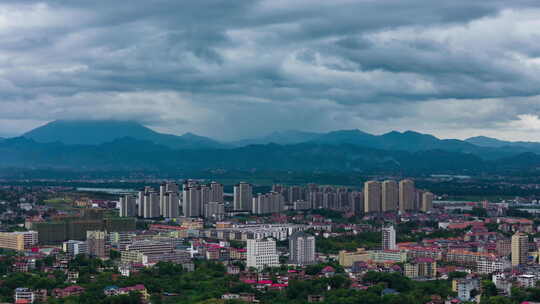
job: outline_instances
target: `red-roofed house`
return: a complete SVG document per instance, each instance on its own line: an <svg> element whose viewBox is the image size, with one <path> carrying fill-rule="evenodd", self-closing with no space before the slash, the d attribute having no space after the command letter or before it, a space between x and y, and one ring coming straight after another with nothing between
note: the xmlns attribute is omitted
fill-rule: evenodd
<svg viewBox="0 0 540 304"><path fill-rule="evenodd" d="M58 288L53 289L52 294L54 297L58 298L62 298L70 296L76 296L82 294L86 290L82 287L77 285L73 285L65 288L64 289Z"/></svg>
<svg viewBox="0 0 540 304"><path fill-rule="evenodd" d="M331 277L335 275L335 269L331 266L325 266L321 271L322 274L326 277Z"/></svg>

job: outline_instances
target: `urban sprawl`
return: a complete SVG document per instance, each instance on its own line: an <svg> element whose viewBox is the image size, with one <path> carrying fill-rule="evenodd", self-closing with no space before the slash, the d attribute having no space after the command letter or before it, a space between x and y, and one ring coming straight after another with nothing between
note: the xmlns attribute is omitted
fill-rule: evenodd
<svg viewBox="0 0 540 304"><path fill-rule="evenodd" d="M512 303L540 301L540 289L536 286L540 278L540 222L535 219L535 214L513 207L516 201L448 201L440 194L416 188L413 179L368 181L356 189L335 186L274 184L268 193L255 193L252 185L244 182L234 185L232 193L225 193L223 185L217 182L205 183L199 180L167 181L156 187L148 186L142 189L104 198L88 192L53 186L1 186L0 191L1 225L0 294L4 302L27 303L313 303Z"/></svg>

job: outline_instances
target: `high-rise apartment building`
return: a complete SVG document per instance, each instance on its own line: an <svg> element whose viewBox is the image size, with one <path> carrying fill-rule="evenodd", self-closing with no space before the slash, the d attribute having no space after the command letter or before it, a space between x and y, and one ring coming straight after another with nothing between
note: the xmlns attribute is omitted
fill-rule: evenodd
<svg viewBox="0 0 540 304"><path fill-rule="evenodd" d="M336 193L334 192L325 192L327 193L323 193L323 202L322 204L323 208L330 209L336 209L337 197Z"/></svg>
<svg viewBox="0 0 540 304"><path fill-rule="evenodd" d="M265 194L259 194L252 199L252 208L251 212L254 214L261 214L278 213L283 211L284 201L283 197L280 193L276 192L270 192Z"/></svg>
<svg viewBox="0 0 540 304"><path fill-rule="evenodd" d="M209 202L204 205L204 217L207 219L220 220L224 218L225 212L224 204L223 203L215 202Z"/></svg>
<svg viewBox="0 0 540 304"><path fill-rule="evenodd" d="M215 182L212 182L210 185L210 192L211 190L210 198L210 202L224 203L224 194L223 185L219 183Z"/></svg>
<svg viewBox="0 0 540 304"><path fill-rule="evenodd" d="M203 203L203 193L200 186L189 186L185 187L183 191L182 206L184 216L189 217L198 217L202 215Z"/></svg>
<svg viewBox="0 0 540 304"><path fill-rule="evenodd" d="M179 193L179 185L175 182L167 182L165 185L165 192L168 193L168 192Z"/></svg>
<svg viewBox="0 0 540 304"><path fill-rule="evenodd" d="M176 192L168 192L164 195L163 206L163 217L168 218L177 218L179 215L179 202L178 193Z"/></svg>
<svg viewBox="0 0 540 304"><path fill-rule="evenodd" d="M160 185L159 190L159 200L160 216L164 216L165 204L165 203L166 184L164 183Z"/></svg>
<svg viewBox="0 0 540 304"><path fill-rule="evenodd" d="M397 211L399 202L399 187L397 182L392 180L387 180L382 182L381 196L382 204L381 208L383 212L392 211Z"/></svg>
<svg viewBox="0 0 540 304"><path fill-rule="evenodd" d="M88 255L100 258L107 258L109 255L109 251L106 245L107 235L106 231L87 231L87 241Z"/></svg>
<svg viewBox="0 0 540 304"><path fill-rule="evenodd" d="M273 184L272 187L271 191L280 193L284 198L284 201L287 203L295 203L293 202L289 202L289 187L286 186L281 184Z"/></svg>
<svg viewBox="0 0 540 304"><path fill-rule="evenodd" d="M416 198L414 181L408 179L399 181L399 210L402 212L413 210L415 209L415 204Z"/></svg>
<svg viewBox="0 0 540 304"><path fill-rule="evenodd" d="M247 268L252 267L261 270L267 267L280 267L279 256L276 250L276 244L275 240L271 239L248 239L247 242Z"/></svg>
<svg viewBox="0 0 540 304"><path fill-rule="evenodd" d="M304 198L304 194L303 196L304 190L302 187L298 186L291 186L290 188L289 186L288 194L289 196L287 201L290 203L300 200L303 200Z"/></svg>
<svg viewBox="0 0 540 304"><path fill-rule="evenodd" d="M126 195L121 197L120 196L119 207L120 207L119 216L124 217L135 217L137 214L137 201L135 196L131 195Z"/></svg>
<svg viewBox="0 0 540 304"><path fill-rule="evenodd" d="M528 236L521 232L517 232L512 236L511 241L511 258L512 266L523 265L521 264L526 264L528 256Z"/></svg>
<svg viewBox="0 0 540 304"><path fill-rule="evenodd" d="M347 210L350 206L350 193L347 188L341 187L336 189L336 202L335 206L336 210Z"/></svg>
<svg viewBox="0 0 540 304"><path fill-rule="evenodd" d="M155 192L150 192L144 195L143 210L143 217L146 218L156 218L160 216L161 215L160 208L160 203L158 194Z"/></svg>
<svg viewBox="0 0 540 304"><path fill-rule="evenodd" d="M290 236L289 241L289 248L290 254L289 258L291 263L299 265L307 265L312 264L316 262L315 257L315 236L299 231Z"/></svg>
<svg viewBox="0 0 540 304"><path fill-rule="evenodd" d="M173 193L177 195L178 197L179 190L179 186L177 183L173 182L164 182L166 183L161 184L159 190L159 202L160 216L166 217L170 217L171 216L166 216L167 202L167 196L169 193Z"/></svg>
<svg viewBox="0 0 540 304"><path fill-rule="evenodd" d="M354 214L354 215L358 216L364 213L364 195L362 192L354 191L350 193L351 197L351 202L352 206L351 208Z"/></svg>
<svg viewBox="0 0 540 304"><path fill-rule="evenodd" d="M385 250L395 250L397 249L396 242L396 232L393 226L382 227L382 249Z"/></svg>
<svg viewBox="0 0 540 304"><path fill-rule="evenodd" d="M427 212L431 210L433 207L433 200L434 196L433 193L429 192L423 192L422 195L421 205L421 209L423 212Z"/></svg>
<svg viewBox="0 0 540 304"><path fill-rule="evenodd" d="M253 193L252 187L249 183L242 182L235 186L234 187L234 193L233 206L235 211L250 211L252 208L252 202L253 196L252 191Z"/></svg>
<svg viewBox="0 0 540 304"><path fill-rule="evenodd" d="M366 213L377 212L381 212L381 183L377 181L367 181L364 185L364 212Z"/></svg>
<svg viewBox="0 0 540 304"><path fill-rule="evenodd" d="M38 232L34 231L22 231L20 232L0 232L0 248L10 249L18 251L22 251L30 249L35 246L38 242Z"/></svg>
<svg viewBox="0 0 540 304"><path fill-rule="evenodd" d="M144 217L144 197L145 193L144 191L140 191L138 192L137 201L137 216L140 217Z"/></svg>
<svg viewBox="0 0 540 304"><path fill-rule="evenodd" d="M161 214L161 205L159 193L158 195L153 188L149 186L145 186L143 190L138 192L138 196L136 201L137 205L137 216L147 218L154 217L159 217Z"/></svg>
<svg viewBox="0 0 540 304"><path fill-rule="evenodd" d="M200 187L201 195L201 206L200 213L202 214L204 210L203 209L205 204L211 201L211 195L212 195L210 187L207 185L203 185Z"/></svg>
<svg viewBox="0 0 540 304"><path fill-rule="evenodd" d="M324 193L323 193L319 191L309 192L309 201L311 208L316 209L322 208L323 206Z"/></svg>

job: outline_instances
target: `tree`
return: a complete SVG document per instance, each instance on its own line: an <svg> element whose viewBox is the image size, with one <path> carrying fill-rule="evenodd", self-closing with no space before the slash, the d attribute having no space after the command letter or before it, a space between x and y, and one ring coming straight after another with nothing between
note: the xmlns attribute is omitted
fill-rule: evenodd
<svg viewBox="0 0 540 304"><path fill-rule="evenodd" d="M497 289L495 285L492 281L488 280L484 280L483 279L482 284L483 295L490 297L498 295L497 294Z"/></svg>

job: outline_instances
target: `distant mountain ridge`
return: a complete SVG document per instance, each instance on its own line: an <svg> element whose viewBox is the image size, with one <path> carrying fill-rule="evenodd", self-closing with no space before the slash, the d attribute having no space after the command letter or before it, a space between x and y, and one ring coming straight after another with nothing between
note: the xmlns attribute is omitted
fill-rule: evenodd
<svg viewBox="0 0 540 304"><path fill-rule="evenodd" d="M317 143L338 144L344 143L380 149L391 150L414 151L421 151L439 149L449 151L454 151L471 152L475 151L477 147L472 144L458 140L452 139L440 139L432 135L409 131L402 132L394 131L380 135L374 135L358 130L343 130L330 132L312 140Z"/></svg>
<svg viewBox="0 0 540 304"><path fill-rule="evenodd" d="M17 137L0 142L0 168L57 169L82 171L87 170L147 170L169 172L188 172L192 170L269 170L325 172L364 172L373 174L386 172L412 174L458 173L462 174L495 173L514 171L522 172L540 169L540 155L533 153L524 153L491 160L469 153L438 150L420 151L414 152L368 148L350 144L328 144L306 143L287 145L268 144L264 145L251 145L237 148L219 149L210 148L177 150L145 140L139 140L127 137L95 146L85 145L66 145L58 142L48 143L39 143L25 137Z"/></svg>
<svg viewBox="0 0 540 304"><path fill-rule="evenodd" d="M238 147L256 144L268 144L272 143L284 145L289 144L294 144L311 141L324 134L321 133L309 132L293 130L289 130L285 131L277 131L265 136L260 137L256 138L245 139L231 142L231 144Z"/></svg>
<svg viewBox="0 0 540 304"><path fill-rule="evenodd" d="M224 148L226 145L212 139L205 137L199 136L189 133L179 136L168 134L159 133L138 123L130 121L100 120L70 121L71 120L57 120L40 127L34 129L22 135L22 137L30 139L40 143L46 143L59 142L68 145L98 145L127 137L140 140L145 140L176 149Z"/></svg>
<svg viewBox="0 0 540 304"><path fill-rule="evenodd" d="M474 144L478 146L487 147L497 148L508 147L517 147L522 148L538 153L540 152L540 142L511 141L505 141L494 138L483 136L475 136L477 137L472 137L465 140L467 142Z"/></svg>
<svg viewBox="0 0 540 304"><path fill-rule="evenodd" d="M239 150L239 148L252 147L244 158L251 159L256 151L270 154L272 149L285 152L289 146L309 147L309 153L313 153L319 147L336 147L355 146L364 151L385 151L380 154L404 152L413 153L436 151L441 151L475 156L485 160L510 159L524 153L540 153L540 143L526 142L508 142L486 137L476 137L465 140L451 139L440 139L432 135L409 131L400 132L393 131L380 135L374 135L357 129L332 131L325 133L298 131L287 131L275 132L263 137L230 142L220 142L210 138L187 133L180 136L160 133L135 122L107 120L89 121L65 121L61 120L49 123L28 132L20 138L0 140L4 146L9 146L12 152L19 148L26 151L35 150L46 154L49 148L76 151L97 151L106 147L121 147L130 153L152 149L160 153L169 153L169 149L178 155L185 150L219 150L223 155L227 149L243 153L248 150ZM528 163L537 159L533 156L527 155ZM89 146L89 149L70 147L64 146ZM77 158L69 155L65 157ZM264 159L264 155L257 156ZM286 160L287 155L281 157ZM518 163L522 160L518 156ZM369 158L375 157L372 153Z"/></svg>

